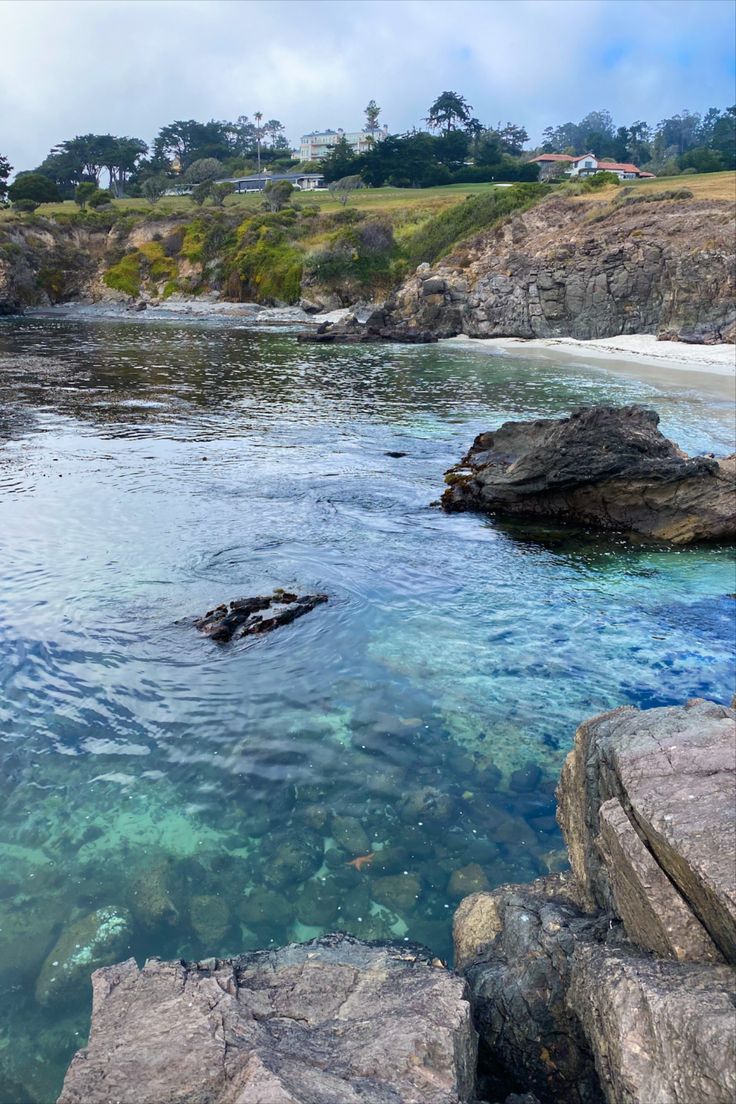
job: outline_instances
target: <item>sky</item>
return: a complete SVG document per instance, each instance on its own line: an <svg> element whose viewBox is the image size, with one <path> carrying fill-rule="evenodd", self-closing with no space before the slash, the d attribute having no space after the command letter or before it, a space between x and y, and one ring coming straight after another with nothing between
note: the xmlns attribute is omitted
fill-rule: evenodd
<svg viewBox="0 0 736 1104"><path fill-rule="evenodd" d="M489 125L508 120L525 125L535 143L545 126L578 120L590 110L610 109L618 126L643 118L651 123L686 108L699 111L733 104L736 27L733 0L0 0L0 150L18 170L35 167L56 142L88 132L136 136L150 142L161 126L176 119L232 119L258 111L282 121L293 145L305 131L327 128L356 129L364 124L363 108L372 97L382 108L381 120L395 133L420 124L433 100L445 89L460 92L473 106L473 114Z"/></svg>

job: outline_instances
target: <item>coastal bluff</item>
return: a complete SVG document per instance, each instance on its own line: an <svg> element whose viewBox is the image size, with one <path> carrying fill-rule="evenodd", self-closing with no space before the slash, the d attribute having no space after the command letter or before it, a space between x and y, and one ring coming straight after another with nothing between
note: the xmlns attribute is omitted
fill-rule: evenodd
<svg viewBox="0 0 736 1104"><path fill-rule="evenodd" d="M140 970L133 960L95 971L91 1040L70 1064L58 1104L202 1104L414 1104L650 1104L726 1104L736 1093L733 1017L736 953L736 824L736 711L695 698L684 705L642 711L626 706L587 721L578 731L558 784L559 815L573 871L464 898L454 917L455 973L416 944L365 943L340 933L275 950L195 963L149 961Z"/></svg>

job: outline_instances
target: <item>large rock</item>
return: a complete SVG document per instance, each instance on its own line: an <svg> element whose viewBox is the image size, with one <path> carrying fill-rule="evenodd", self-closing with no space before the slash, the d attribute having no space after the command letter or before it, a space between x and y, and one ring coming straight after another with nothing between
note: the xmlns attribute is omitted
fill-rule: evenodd
<svg viewBox="0 0 736 1104"><path fill-rule="evenodd" d="M41 1006L84 999L88 991L90 976L94 970L113 961L128 949L131 932L130 916L125 909L111 906L101 908L76 920L64 929L44 961L36 983L35 994Z"/></svg>
<svg viewBox="0 0 736 1104"><path fill-rule="evenodd" d="M506 886L465 899L455 915L453 930L456 952L456 967L463 971L470 985L474 1019L487 1060L480 1065L486 1090L492 1100L519 1086L532 1090L544 1103L597 1104L602 1098L591 1051L580 1022L568 1009L566 999L570 981L571 959L576 937L590 939L597 923L577 908L565 876L553 875L526 886ZM605 921L597 922L602 933L608 928Z"/></svg>
<svg viewBox="0 0 736 1104"><path fill-rule="evenodd" d="M570 884L556 875L525 886L508 886L467 899L456 913L454 931L459 960L470 986L474 1017L481 1041L481 1086L492 1099L501 1099L510 1088L530 1088L543 1104L725 1104L736 1096L736 1058L733 1027L734 973L729 967L656 961L626 941L622 927L605 914L587 915L576 906Z"/></svg>
<svg viewBox="0 0 736 1104"><path fill-rule="evenodd" d="M554 875L525 886L507 886L464 899L454 917L455 965L469 980L474 1017L481 1041L481 1075L491 1099L501 1098L508 1089L531 1089L543 1104L680 1104L723 1104L736 1098L736 1058L733 1032L736 972L722 960L733 962L736 913L736 713L724 706L695 699L684 706L642 712L629 706L595 718L580 727L558 788L560 822L568 844L573 875Z"/></svg>
<svg viewBox="0 0 736 1104"><path fill-rule="evenodd" d="M668 927L669 952L677 957L716 958L719 951L729 962L736 962L736 713L727 707L697 699L683 706L642 711L627 706L585 722L576 733L574 748L565 762L558 791L560 820L584 906L618 911L626 919L629 936L645 948L661 952L663 928ZM627 869L613 852L611 815L622 831L621 813L609 803L614 798L629 821L628 839L639 838L643 848L629 849ZM649 901L647 910L637 908L636 899ZM644 851L648 856L645 869L640 863Z"/></svg>
<svg viewBox="0 0 736 1104"><path fill-rule="evenodd" d="M556 519L607 530L635 532L651 538L683 544L699 540L721 540L736 537L736 455L720 462L710 457L689 458L659 432L657 412L638 405L622 407L602 406L580 409L566 418L504 423L498 430L480 434L463 460L447 473L442 505L448 511L477 510L507 516Z"/></svg>
<svg viewBox="0 0 736 1104"><path fill-rule="evenodd" d="M578 941L572 956L567 1003L570 1011L584 1026L608 1104L725 1104L736 1099L736 1033L734 1029L734 1002L736 995L733 971L726 967L683 965L648 959L624 947L617 948Z"/></svg>
<svg viewBox="0 0 736 1104"><path fill-rule="evenodd" d="M270 952L258 952L231 959L189 964L151 960L140 970L132 959L94 974L93 1018L89 1046L74 1056L58 1104L210 1104L459 1104L474 1097L476 1043L463 981L431 960L421 948L413 945L366 945L348 936L336 935Z"/></svg>

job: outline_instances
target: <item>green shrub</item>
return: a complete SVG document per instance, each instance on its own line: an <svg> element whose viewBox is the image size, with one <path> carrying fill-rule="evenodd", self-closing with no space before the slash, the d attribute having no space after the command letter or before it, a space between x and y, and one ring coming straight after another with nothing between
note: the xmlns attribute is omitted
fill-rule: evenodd
<svg viewBox="0 0 736 1104"><path fill-rule="evenodd" d="M447 253L459 242L489 228L511 213L528 209L550 192L549 187L543 184L522 183L469 197L462 203L442 212L420 225L407 241L405 247L406 260L410 265L415 266L425 261L431 263Z"/></svg>
<svg viewBox="0 0 736 1104"><path fill-rule="evenodd" d="M134 298L140 295L142 277L141 266L141 254L137 251L125 255L120 261L111 266L103 276L103 281L107 287L120 291Z"/></svg>

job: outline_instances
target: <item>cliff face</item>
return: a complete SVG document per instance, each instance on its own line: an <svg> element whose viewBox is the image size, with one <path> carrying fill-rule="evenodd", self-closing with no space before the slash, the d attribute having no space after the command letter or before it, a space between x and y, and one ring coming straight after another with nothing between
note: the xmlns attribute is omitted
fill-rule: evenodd
<svg viewBox="0 0 736 1104"><path fill-rule="evenodd" d="M465 244L433 267L421 265L388 303L392 325L408 324L445 336L502 337L534 338L564 336L586 339L633 333L683 334L706 340L733 340L736 323L735 303L736 233L732 205L723 201L629 197L610 203L583 203L555 196Z"/></svg>

